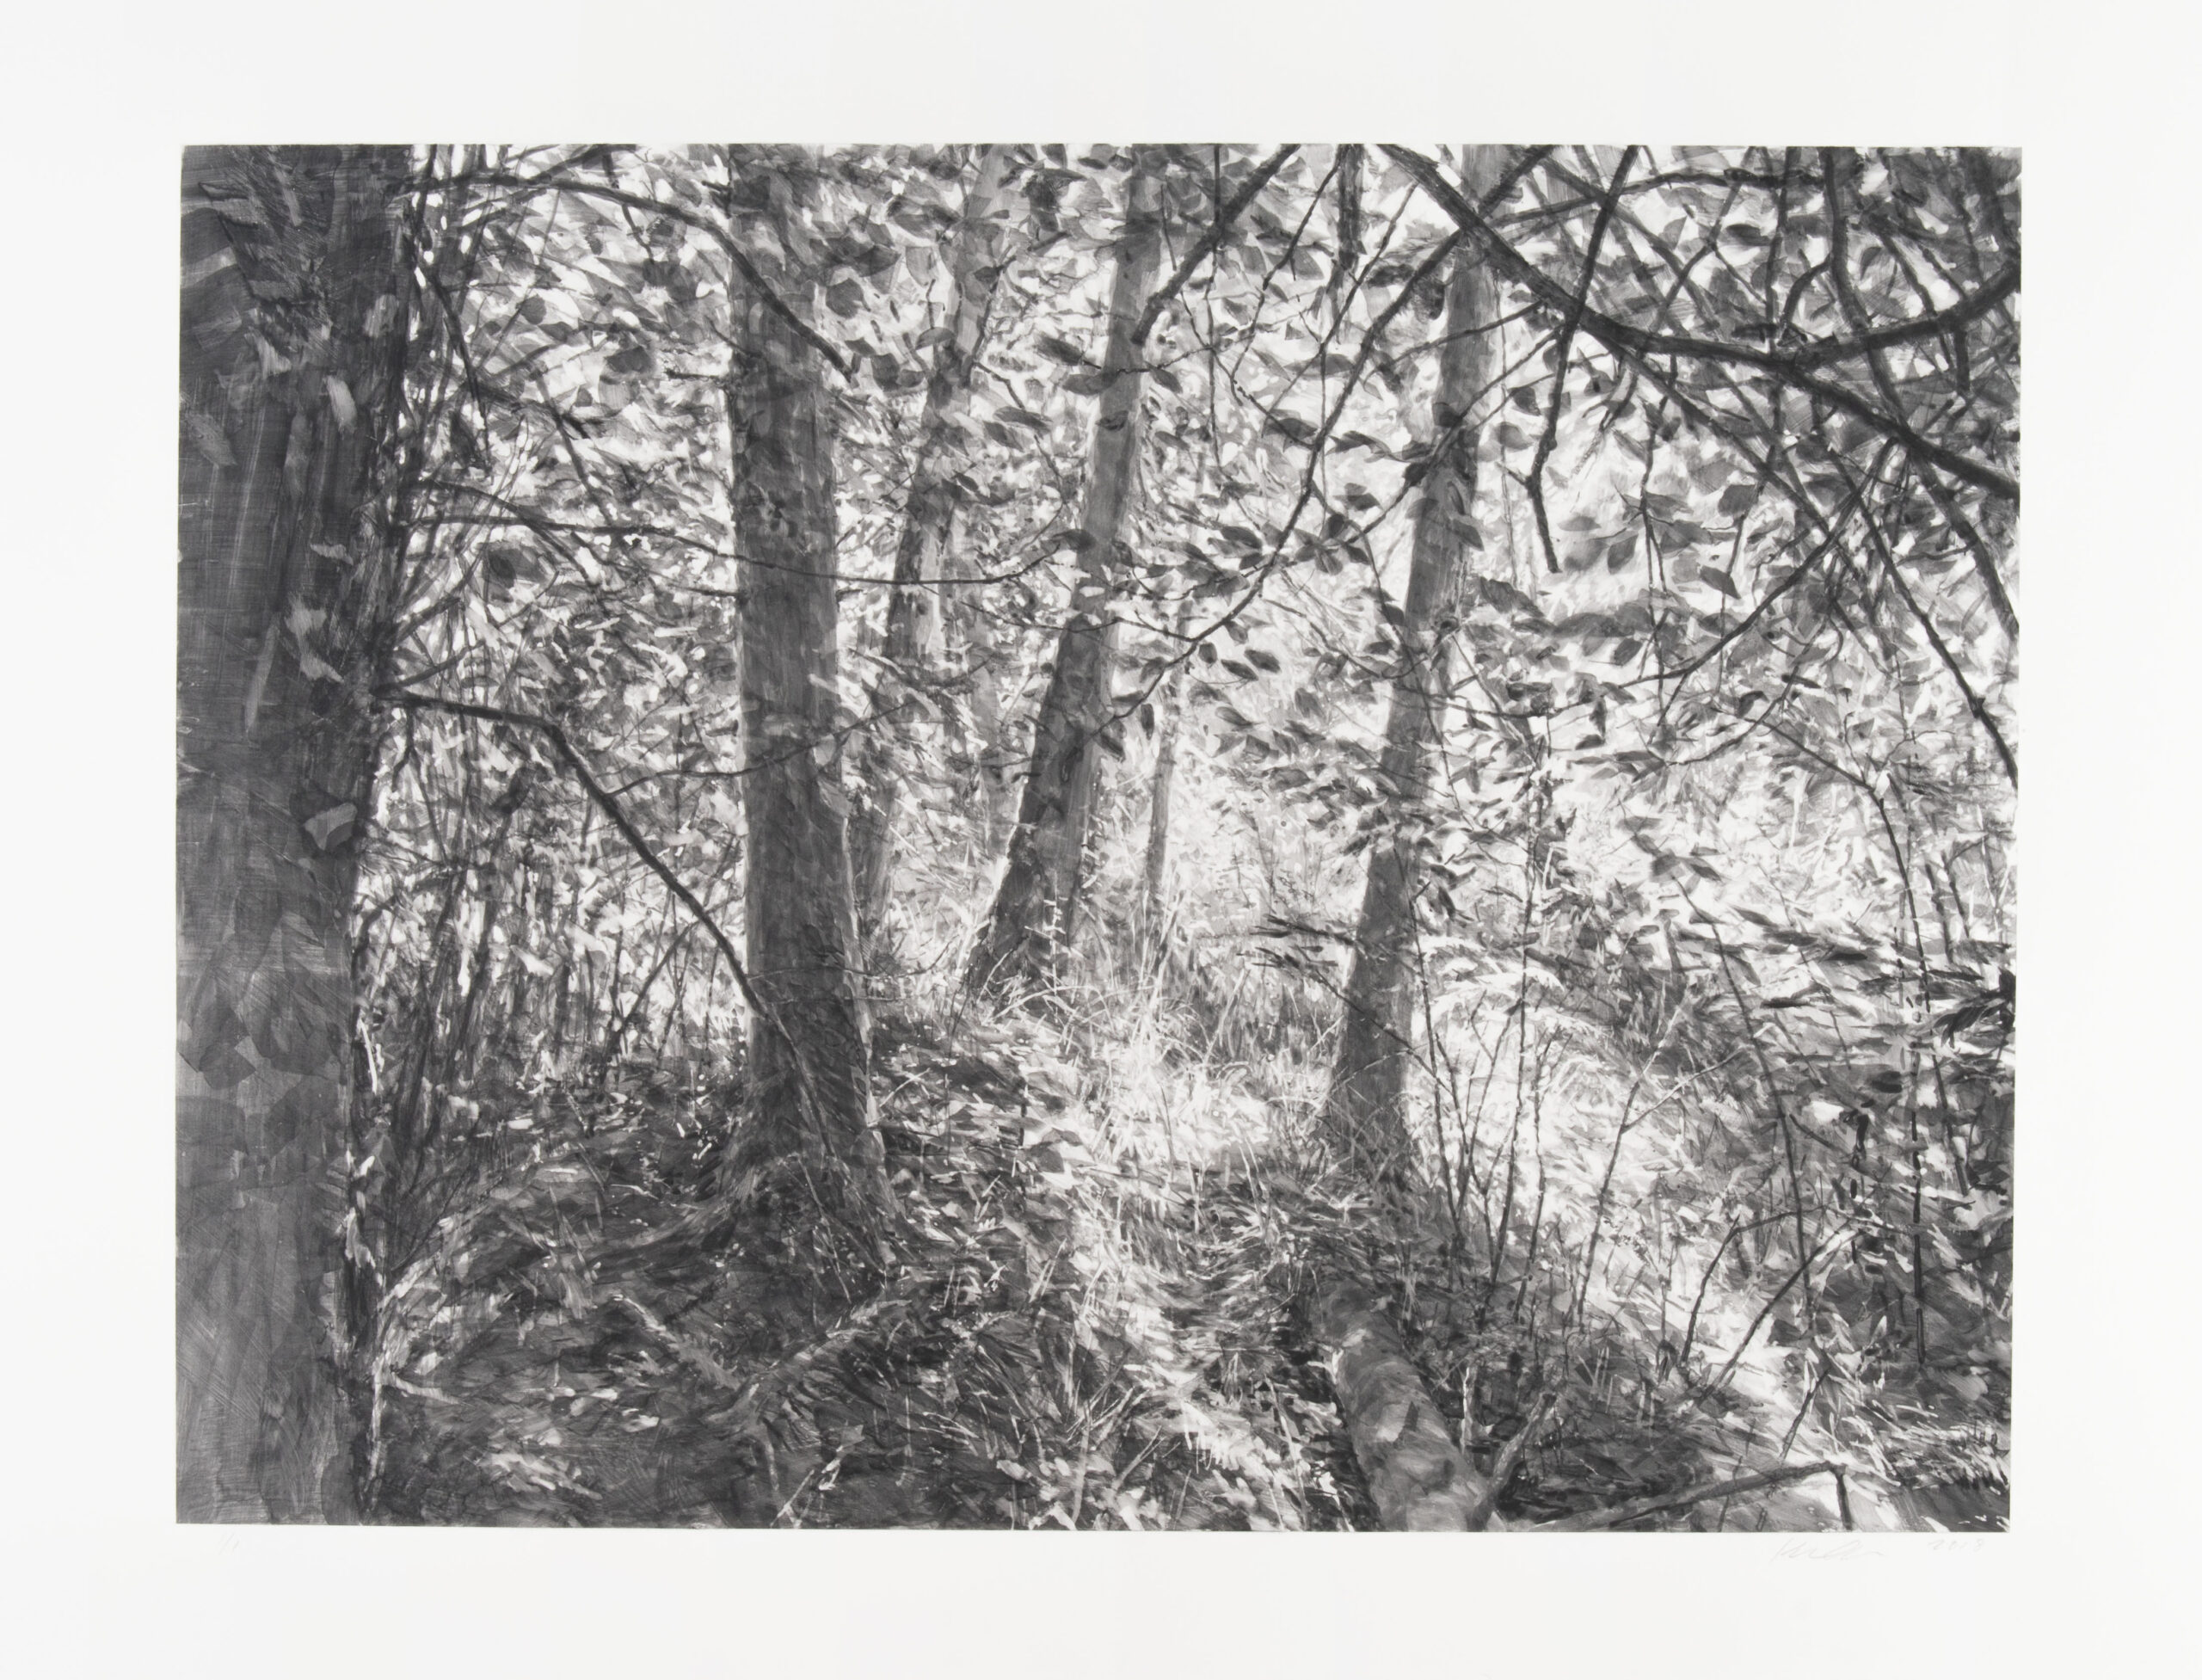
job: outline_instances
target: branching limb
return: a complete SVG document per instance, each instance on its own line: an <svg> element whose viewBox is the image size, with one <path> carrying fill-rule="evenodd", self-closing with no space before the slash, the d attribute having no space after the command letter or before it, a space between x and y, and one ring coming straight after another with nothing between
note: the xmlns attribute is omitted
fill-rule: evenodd
<svg viewBox="0 0 2202 1680"><path fill-rule="evenodd" d="M1565 397L1570 354L1594 280L1597 259L1628 173L1635 159L1636 147L1625 147L1594 222L1584 260L1581 279L1557 340L1552 399L1526 482L1550 575L1558 575L1562 569L1552 537L1543 489L1543 474L1554 447Z"/></svg>
<svg viewBox="0 0 2202 1680"><path fill-rule="evenodd" d="M1209 231L1190 250L1166 282L1150 297L1132 329L1129 342L1135 351L1142 344L1166 307L1175 298L1203 262L1217 249L1239 216L1299 149L1298 145L1285 145L1262 164L1221 211Z"/></svg>
<svg viewBox="0 0 2202 1680"><path fill-rule="evenodd" d="M852 376L851 367L839 349L824 339L788 305L767 282L728 228L683 205L559 174L529 176L491 173L473 177L481 184L522 190L568 192L666 216L707 235L725 252L731 262L765 304L846 378Z"/></svg>
<svg viewBox="0 0 2202 1680"><path fill-rule="evenodd" d="M637 854L712 938L728 964L747 1005L789 1046L797 1080L798 1100L807 1120L821 1139L834 1132L818 1097L803 1045L768 1000L760 995L732 941L698 896L679 877L636 828L615 797L605 789L556 722L535 715L389 687L378 692L384 703L416 711L431 711L533 730L544 736L594 803Z"/></svg>
<svg viewBox="0 0 2202 1680"><path fill-rule="evenodd" d="M1844 179L1848 157L1842 148L1828 148L1823 156L1824 190L1827 204L1830 247L1829 267L1843 312L1860 343L1871 340L1870 319L1848 270L1848 223L1844 203ZM1971 553L1976 573L2005 632L2015 641L2019 628L2017 615L1985 542L1931 469L1922 466L1920 476L1931 498ZM1901 410L1892 377L1878 347L1867 348L1866 359L1877 389L1890 409Z"/></svg>
<svg viewBox="0 0 2202 1680"><path fill-rule="evenodd" d="M1634 360L1668 356L1761 369L1787 385L1897 440L1909 453L2007 502L2018 502L2019 486L2009 476L1922 435L1905 422L1842 385L1813 377L1806 368L1839 354L1832 347L1822 346L1811 364L1788 353L1741 344L1652 333L1584 306L1580 325L1609 348ZM1387 145L1385 150L1487 254L1502 275L1527 290L1541 306L1565 314L1575 306L1574 297L1528 262L1447 181L1432 161L1407 148ZM1861 354L1866 347L1854 340L1843 342L1840 355ZM1923 336L1931 329L1928 320L1906 324ZM1932 317L1931 331L1947 329L1947 319Z"/></svg>

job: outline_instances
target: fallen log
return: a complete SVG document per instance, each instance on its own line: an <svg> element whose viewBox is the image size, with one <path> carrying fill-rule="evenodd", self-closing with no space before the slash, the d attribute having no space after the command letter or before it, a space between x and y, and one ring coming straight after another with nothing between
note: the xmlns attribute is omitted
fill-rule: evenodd
<svg viewBox="0 0 2202 1680"><path fill-rule="evenodd" d="M1344 1282L1319 1289L1312 1304L1310 1327L1322 1351L1348 1436L1377 1511L1387 1530L1460 1531L1488 1523L1494 1490L1452 1439L1393 1321L1365 1289Z"/></svg>

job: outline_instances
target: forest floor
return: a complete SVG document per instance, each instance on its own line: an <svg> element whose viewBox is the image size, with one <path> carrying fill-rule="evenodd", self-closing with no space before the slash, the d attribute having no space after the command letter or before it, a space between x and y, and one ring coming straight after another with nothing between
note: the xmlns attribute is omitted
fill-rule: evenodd
<svg viewBox="0 0 2202 1680"><path fill-rule="evenodd" d="M1017 1018L878 1042L876 1075L889 1167L905 1217L876 1263L860 1262L796 1222L704 1222L741 1087L667 1067L622 1062L594 1077L483 1089L464 1166L415 1202L462 1209L431 1223L387 1283L371 1371L369 1497L384 1521L534 1525L1366 1529L1378 1526L1300 1307L1316 1273L1351 1272L1391 1301L1449 1430L1485 1466L1545 1391L1565 1401L1500 1493L1499 1523L1519 1528L1732 1475L1790 1455L1795 1425L1732 1394L1676 1403L1596 1347L1540 1347L1534 1320L1438 1236L1442 1219L1371 1218L1366 1197L1326 1170L1308 1132L1320 1076L1288 1055L1220 1065L1147 1031L1112 1044ZM1825 1475L1641 1519L1633 1526L1819 1529L1842 1525ZM1920 1506L1899 1486L1852 1477L1850 1519L1861 1528L1919 1527ZM2001 1491L1941 1489L1932 1518L1945 1527L2001 1526Z"/></svg>

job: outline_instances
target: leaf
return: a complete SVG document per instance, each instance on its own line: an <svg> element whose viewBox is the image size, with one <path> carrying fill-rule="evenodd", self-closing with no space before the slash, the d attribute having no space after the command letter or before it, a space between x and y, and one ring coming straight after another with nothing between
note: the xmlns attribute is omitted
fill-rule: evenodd
<svg viewBox="0 0 2202 1680"><path fill-rule="evenodd" d="M1049 422L1043 416L1020 407L1005 405L995 411L1000 420L1038 432L1049 430Z"/></svg>
<svg viewBox="0 0 2202 1680"><path fill-rule="evenodd" d="M1281 669L1281 663L1276 655L1259 649L1250 647L1246 649L1246 656L1248 662L1261 671L1277 674Z"/></svg>
<svg viewBox="0 0 2202 1680"><path fill-rule="evenodd" d="M1698 569L1698 575L1701 579L1712 584L1714 588L1731 599L1738 598L1739 593L1730 575L1725 571L1719 568L1701 564Z"/></svg>
<svg viewBox="0 0 2202 1680"><path fill-rule="evenodd" d="M1739 482L1730 484L1723 490L1717 503L1718 510L1723 516L1732 518L1741 515L1755 505L1758 494L1756 485Z"/></svg>
<svg viewBox="0 0 2202 1680"><path fill-rule="evenodd" d="M350 802L346 802L325 809L305 822L304 826L317 848L325 852L338 840L348 833L357 813L356 805Z"/></svg>

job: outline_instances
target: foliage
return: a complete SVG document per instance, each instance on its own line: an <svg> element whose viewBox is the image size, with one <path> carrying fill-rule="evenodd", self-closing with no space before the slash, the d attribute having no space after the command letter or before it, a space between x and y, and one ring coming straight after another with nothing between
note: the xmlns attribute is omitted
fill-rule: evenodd
<svg viewBox="0 0 2202 1680"><path fill-rule="evenodd" d="M880 1253L723 1223L710 1174L740 1099L742 1000L720 950L531 724L390 705L354 927L360 1089L351 1155L350 1255L372 1302L374 1498L406 1519L1367 1526L1297 1304L1315 1271L1349 1269L1387 1295L1452 1425L1488 1453L1549 1393L1562 1403L1504 1496L1509 1522L1545 1520L1787 1459L1852 1465L1865 1521L1989 1522L1995 1500L1930 1490L2001 1485L2008 1412L2016 652L2017 180L2012 159L1984 152L1526 148L1490 201L1467 204L1447 159L1388 148L1252 149L1162 146L1164 275L1186 272L1147 338L1139 492L1111 604L1121 657L1074 968L1038 1017L964 996L958 978L1007 839L986 766L1020 764L1071 591L1110 279L1129 151L1007 147L1003 257L959 428L958 510L938 658L883 670L893 575L970 153L965 148L432 150L418 160L421 280L391 497L405 567L377 686L555 724L661 859L736 934L743 856L735 651L744 576L729 532L728 300L750 286L782 291L829 350L839 496L841 681L833 734L805 742L860 810L895 777L900 845L873 961L874 1076L901 1223ZM1423 1187L1382 1205L1326 1156L1316 1129L1367 850L1404 834L1420 859L1416 1107ZM1475 505L1440 509L1479 557L1455 622L1440 792L1409 800L1378 769L1410 526L1440 430L1478 428ZM1443 263L1467 249L1500 277L1499 378L1467 415L1431 413ZM1804 1480L1691 1522L1832 1525L1835 1492ZM1153 772L1164 740L1174 754L1161 897L1147 902Z"/></svg>

